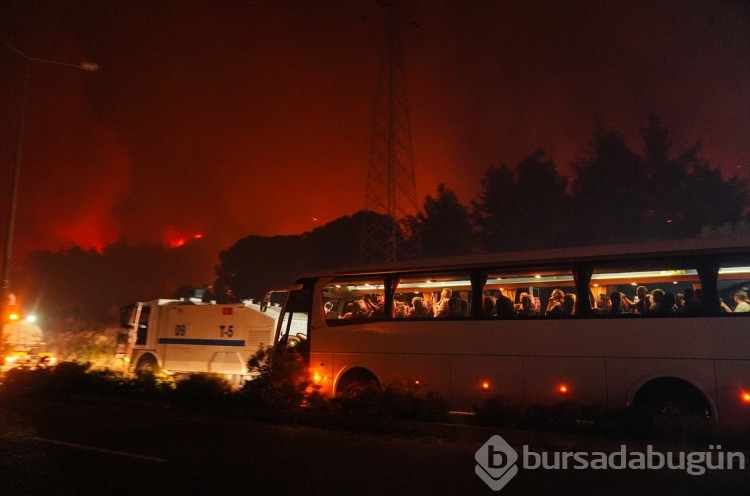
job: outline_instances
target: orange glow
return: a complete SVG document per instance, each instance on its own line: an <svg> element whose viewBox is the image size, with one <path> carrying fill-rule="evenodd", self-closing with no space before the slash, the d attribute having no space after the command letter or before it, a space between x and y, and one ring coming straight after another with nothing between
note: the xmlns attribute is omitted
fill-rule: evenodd
<svg viewBox="0 0 750 496"><path fill-rule="evenodd" d="M491 387L489 381L483 381L481 385L481 389L483 392L487 392L490 391Z"/></svg>
<svg viewBox="0 0 750 496"><path fill-rule="evenodd" d="M559 395L567 395L569 392L569 387L565 384L560 384L557 389Z"/></svg>
<svg viewBox="0 0 750 496"><path fill-rule="evenodd" d="M17 320L19 319L19 315L16 313L11 313L8 318L13 321Z"/></svg>
<svg viewBox="0 0 750 496"><path fill-rule="evenodd" d="M167 245L171 248L177 248L185 245L189 242L193 240L198 240L203 238L203 233L198 232L191 234L185 234L178 232L173 228L167 228L164 234L164 238Z"/></svg>
<svg viewBox="0 0 750 496"><path fill-rule="evenodd" d="M750 404L750 392L746 391L742 391L741 397L741 401L746 404Z"/></svg>
<svg viewBox="0 0 750 496"><path fill-rule="evenodd" d="M421 381L419 379L415 379L413 382L413 385L418 388L419 387L421 386Z"/></svg>
<svg viewBox="0 0 750 496"><path fill-rule="evenodd" d="M327 377L317 372L315 373L314 373L312 378L313 380L313 385L316 387L320 387L326 381Z"/></svg>

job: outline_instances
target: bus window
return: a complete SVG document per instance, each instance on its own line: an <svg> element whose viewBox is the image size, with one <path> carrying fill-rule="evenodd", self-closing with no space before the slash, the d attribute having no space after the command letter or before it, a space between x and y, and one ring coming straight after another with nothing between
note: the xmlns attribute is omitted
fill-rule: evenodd
<svg viewBox="0 0 750 496"><path fill-rule="evenodd" d="M539 267L532 270L495 270L489 271L484 293L486 298L491 298L495 308L494 317L505 318L516 316L523 317L538 317L546 315L553 293L567 296L576 294L576 290L573 276L569 267ZM574 308L570 307L566 309L555 310L555 314L565 316L574 314ZM570 302L575 303L575 296L573 296Z"/></svg>
<svg viewBox="0 0 750 496"><path fill-rule="evenodd" d="M340 321L385 317L386 307L386 289L383 276L361 276L355 278L341 277L335 278L323 287L322 292L323 309L327 323L343 323Z"/></svg>
<svg viewBox="0 0 750 496"><path fill-rule="evenodd" d="M590 283L590 292L594 305L593 315L606 316L615 316L625 314L635 314L657 316L673 316L680 313L685 292L692 293L694 289L700 286L700 279L696 270L684 263L672 263L668 265L662 262L638 264L633 263L619 267L600 267L593 273Z"/></svg>
<svg viewBox="0 0 750 496"><path fill-rule="evenodd" d="M397 287L394 296L394 318L442 317L465 318L471 315L472 288L471 275L467 270L457 272L430 272L417 274L399 275Z"/></svg>
<svg viewBox="0 0 750 496"><path fill-rule="evenodd" d="M750 301L750 260L744 260L745 264L735 263L727 264L719 269L718 282L718 287L719 297L722 304L721 308L728 314L730 309L733 315L741 315L750 316L750 312L746 310L747 306L741 305L742 301Z"/></svg>

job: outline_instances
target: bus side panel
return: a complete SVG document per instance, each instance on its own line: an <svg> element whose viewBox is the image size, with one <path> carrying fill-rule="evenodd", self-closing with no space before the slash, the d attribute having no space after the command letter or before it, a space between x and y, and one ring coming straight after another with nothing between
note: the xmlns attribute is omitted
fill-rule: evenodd
<svg viewBox="0 0 750 496"><path fill-rule="evenodd" d="M311 353L309 367L309 371L312 377L316 379L315 384L319 393L329 396L333 395L333 384L335 378L333 364L333 355L329 353Z"/></svg>
<svg viewBox="0 0 750 496"><path fill-rule="evenodd" d="M572 401L581 405L606 405L607 399L606 395L607 387L606 382L605 359L596 357L563 357L538 356L523 358L523 364L525 391L525 404L530 405L538 404L549 405L564 401Z"/></svg>
<svg viewBox="0 0 750 496"><path fill-rule="evenodd" d="M437 392L445 399L450 398L451 362L451 355L431 354L391 354L386 356L386 384L394 382L399 385L419 391Z"/></svg>
<svg viewBox="0 0 750 496"><path fill-rule="evenodd" d="M750 401L744 396L750 392L750 360L739 361L731 360L715 361L716 381L720 388L716 394L716 402L720 415L718 420L720 424L734 428L746 429L750 428Z"/></svg>
<svg viewBox="0 0 750 496"><path fill-rule="evenodd" d="M501 396L513 403L520 404L524 402L524 382L522 372L522 358L515 356L497 356L481 355L473 356L462 355L451 357L451 395L446 397L452 409L460 411L471 411L474 405L480 406L489 398L495 396ZM431 390L432 385L428 383L427 390Z"/></svg>

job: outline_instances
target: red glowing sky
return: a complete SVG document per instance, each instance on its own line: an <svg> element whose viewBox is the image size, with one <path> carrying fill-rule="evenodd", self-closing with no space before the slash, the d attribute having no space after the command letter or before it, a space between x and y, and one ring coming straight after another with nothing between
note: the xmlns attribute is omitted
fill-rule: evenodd
<svg viewBox="0 0 750 496"><path fill-rule="evenodd" d="M363 208L381 40L382 8L374 1L103 1L49 0L45 2L4 2L0 8L0 38L33 57L63 61L92 60L102 68L95 74L37 62L31 76L16 229L16 252L79 245L99 247L123 236L132 241L172 241L202 233L225 249L246 235L298 234ZM638 133L652 111L660 115L671 132L676 150L704 140L704 156L728 175L750 167L750 6L742 1L527 2L426 0L401 2L413 146L419 204L444 181L468 205L486 168L503 162L511 164L541 146L564 172L580 157L598 116L638 147ZM9 182L15 150L24 59L0 45L0 167L3 227L10 189Z"/></svg>

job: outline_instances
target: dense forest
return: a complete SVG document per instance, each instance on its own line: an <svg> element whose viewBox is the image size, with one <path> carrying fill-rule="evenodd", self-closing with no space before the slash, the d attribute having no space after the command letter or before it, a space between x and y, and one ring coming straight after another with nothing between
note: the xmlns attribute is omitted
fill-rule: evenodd
<svg viewBox="0 0 750 496"><path fill-rule="evenodd" d="M581 158L572 166L572 175L562 175L554 161L540 148L513 165L501 163L489 167L478 181L478 195L467 205L462 204L447 184L440 184L435 194L427 196L417 217L405 220L403 236L418 236L423 258L460 254L669 239L725 234L748 229L748 183L737 177L726 178L701 155L700 143L683 150L673 150L668 131L658 117L652 116L641 132L642 150L632 150L621 133L598 123ZM75 247L59 252L41 251L29 255L22 278L25 301L40 305L52 319L108 320L116 316L118 307L131 301L192 295L195 288L205 289L205 299L260 298L267 289L290 284L299 275L319 269L357 265L360 261L364 217L378 214L361 211L300 235L265 237L249 235L217 255L214 280L195 280L198 271L193 263L201 245L175 250L160 246L129 245L123 240L99 252Z"/></svg>

